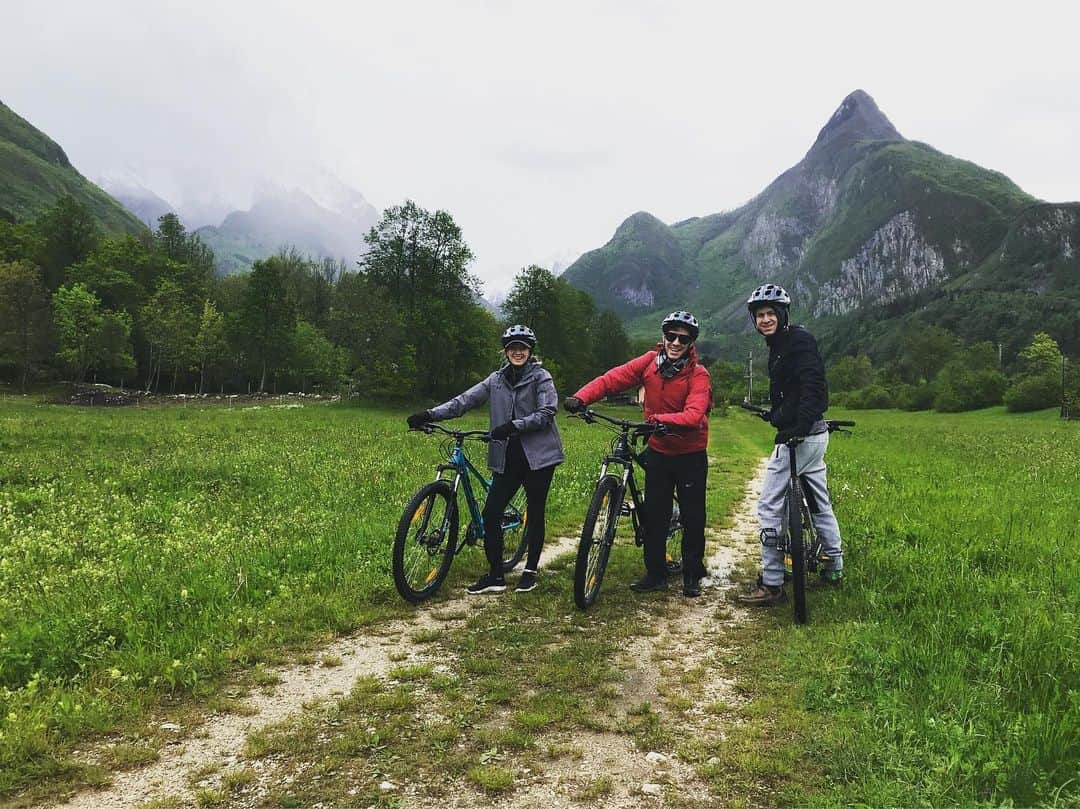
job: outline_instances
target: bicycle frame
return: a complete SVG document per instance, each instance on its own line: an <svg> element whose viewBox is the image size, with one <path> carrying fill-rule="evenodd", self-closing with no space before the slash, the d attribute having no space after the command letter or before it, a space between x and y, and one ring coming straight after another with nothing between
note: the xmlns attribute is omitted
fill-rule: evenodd
<svg viewBox="0 0 1080 809"><path fill-rule="evenodd" d="M454 444L450 451L447 462L437 466L435 480L446 480L450 482L455 499L459 491L463 491L471 522L463 542L459 542L454 554L459 553L464 546L483 539L485 535L481 509L474 489L473 478L477 481L485 496L490 490L493 481L484 476L469 459L464 450L464 441L471 436L488 436L484 431L470 431L463 433L454 433L433 423L429 427L438 429L450 435L454 440ZM520 523L513 521L503 525L504 530L516 528ZM453 472L452 480L443 475L447 472Z"/></svg>

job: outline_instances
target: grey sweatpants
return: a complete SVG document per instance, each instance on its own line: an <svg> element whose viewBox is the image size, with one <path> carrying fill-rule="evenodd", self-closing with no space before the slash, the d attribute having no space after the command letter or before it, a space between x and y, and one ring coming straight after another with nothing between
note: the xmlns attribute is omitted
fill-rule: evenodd
<svg viewBox="0 0 1080 809"><path fill-rule="evenodd" d="M833 569L841 571L843 564L840 532L828 492L824 457L829 441L828 432L805 437L796 449L796 468L803 479L807 499L810 504L812 521L825 552L830 558ZM784 569L784 553L776 548L773 538L786 536L786 499L790 478L789 448L778 444L770 457L758 507L758 515L763 539L771 541L774 547L762 543L762 582L770 587L783 585Z"/></svg>

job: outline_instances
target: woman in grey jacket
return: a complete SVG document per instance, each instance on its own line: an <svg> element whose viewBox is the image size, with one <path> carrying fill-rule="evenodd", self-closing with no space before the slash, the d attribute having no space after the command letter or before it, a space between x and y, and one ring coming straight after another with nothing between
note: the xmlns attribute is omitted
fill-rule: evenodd
<svg viewBox="0 0 1080 809"><path fill-rule="evenodd" d="M466 589L469 594L500 593L506 590L502 567L504 541L501 520L505 508L518 489L524 486L527 500L526 536L528 547L526 566L514 592L528 592L536 587L536 574L545 536L545 505L555 469L564 459L561 439L555 421L558 400L551 374L541 367L533 355L537 339L532 330L522 325L513 325L504 332L502 339L507 364L458 396L432 409L412 414L406 419L410 428L459 416L489 401L491 434L488 452L488 465L493 473L493 481L483 511L484 543L490 571Z"/></svg>

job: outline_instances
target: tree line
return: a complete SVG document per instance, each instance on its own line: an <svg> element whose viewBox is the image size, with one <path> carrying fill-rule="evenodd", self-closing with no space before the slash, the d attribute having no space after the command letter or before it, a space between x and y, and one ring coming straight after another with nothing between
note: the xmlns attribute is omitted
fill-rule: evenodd
<svg viewBox="0 0 1080 809"><path fill-rule="evenodd" d="M254 264L248 273L216 277L213 253L171 213L160 218L157 228L139 236L105 236L84 207L68 196L31 223L0 222L0 377L20 388L55 380L108 383L158 393L297 391L349 392L366 397L437 397L456 392L501 362L500 332L510 322L527 323L539 334L539 352L560 386L574 386L626 357L629 345L620 320L610 312L598 312L590 297L538 266L521 270L499 317L482 303L480 281L467 271L474 256L449 212L428 211L409 201L388 209L365 237L368 249L353 268L339 260L308 258L289 248Z"/></svg>

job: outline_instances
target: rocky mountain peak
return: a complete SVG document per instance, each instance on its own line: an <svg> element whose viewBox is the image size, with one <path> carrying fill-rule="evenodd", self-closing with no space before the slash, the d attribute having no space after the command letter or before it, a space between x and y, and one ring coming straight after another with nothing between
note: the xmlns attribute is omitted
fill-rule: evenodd
<svg viewBox="0 0 1080 809"><path fill-rule="evenodd" d="M857 140L884 140L901 141L905 140L877 105L872 97L860 88L848 95L842 102L819 133L813 147L815 149L840 139L850 142Z"/></svg>

